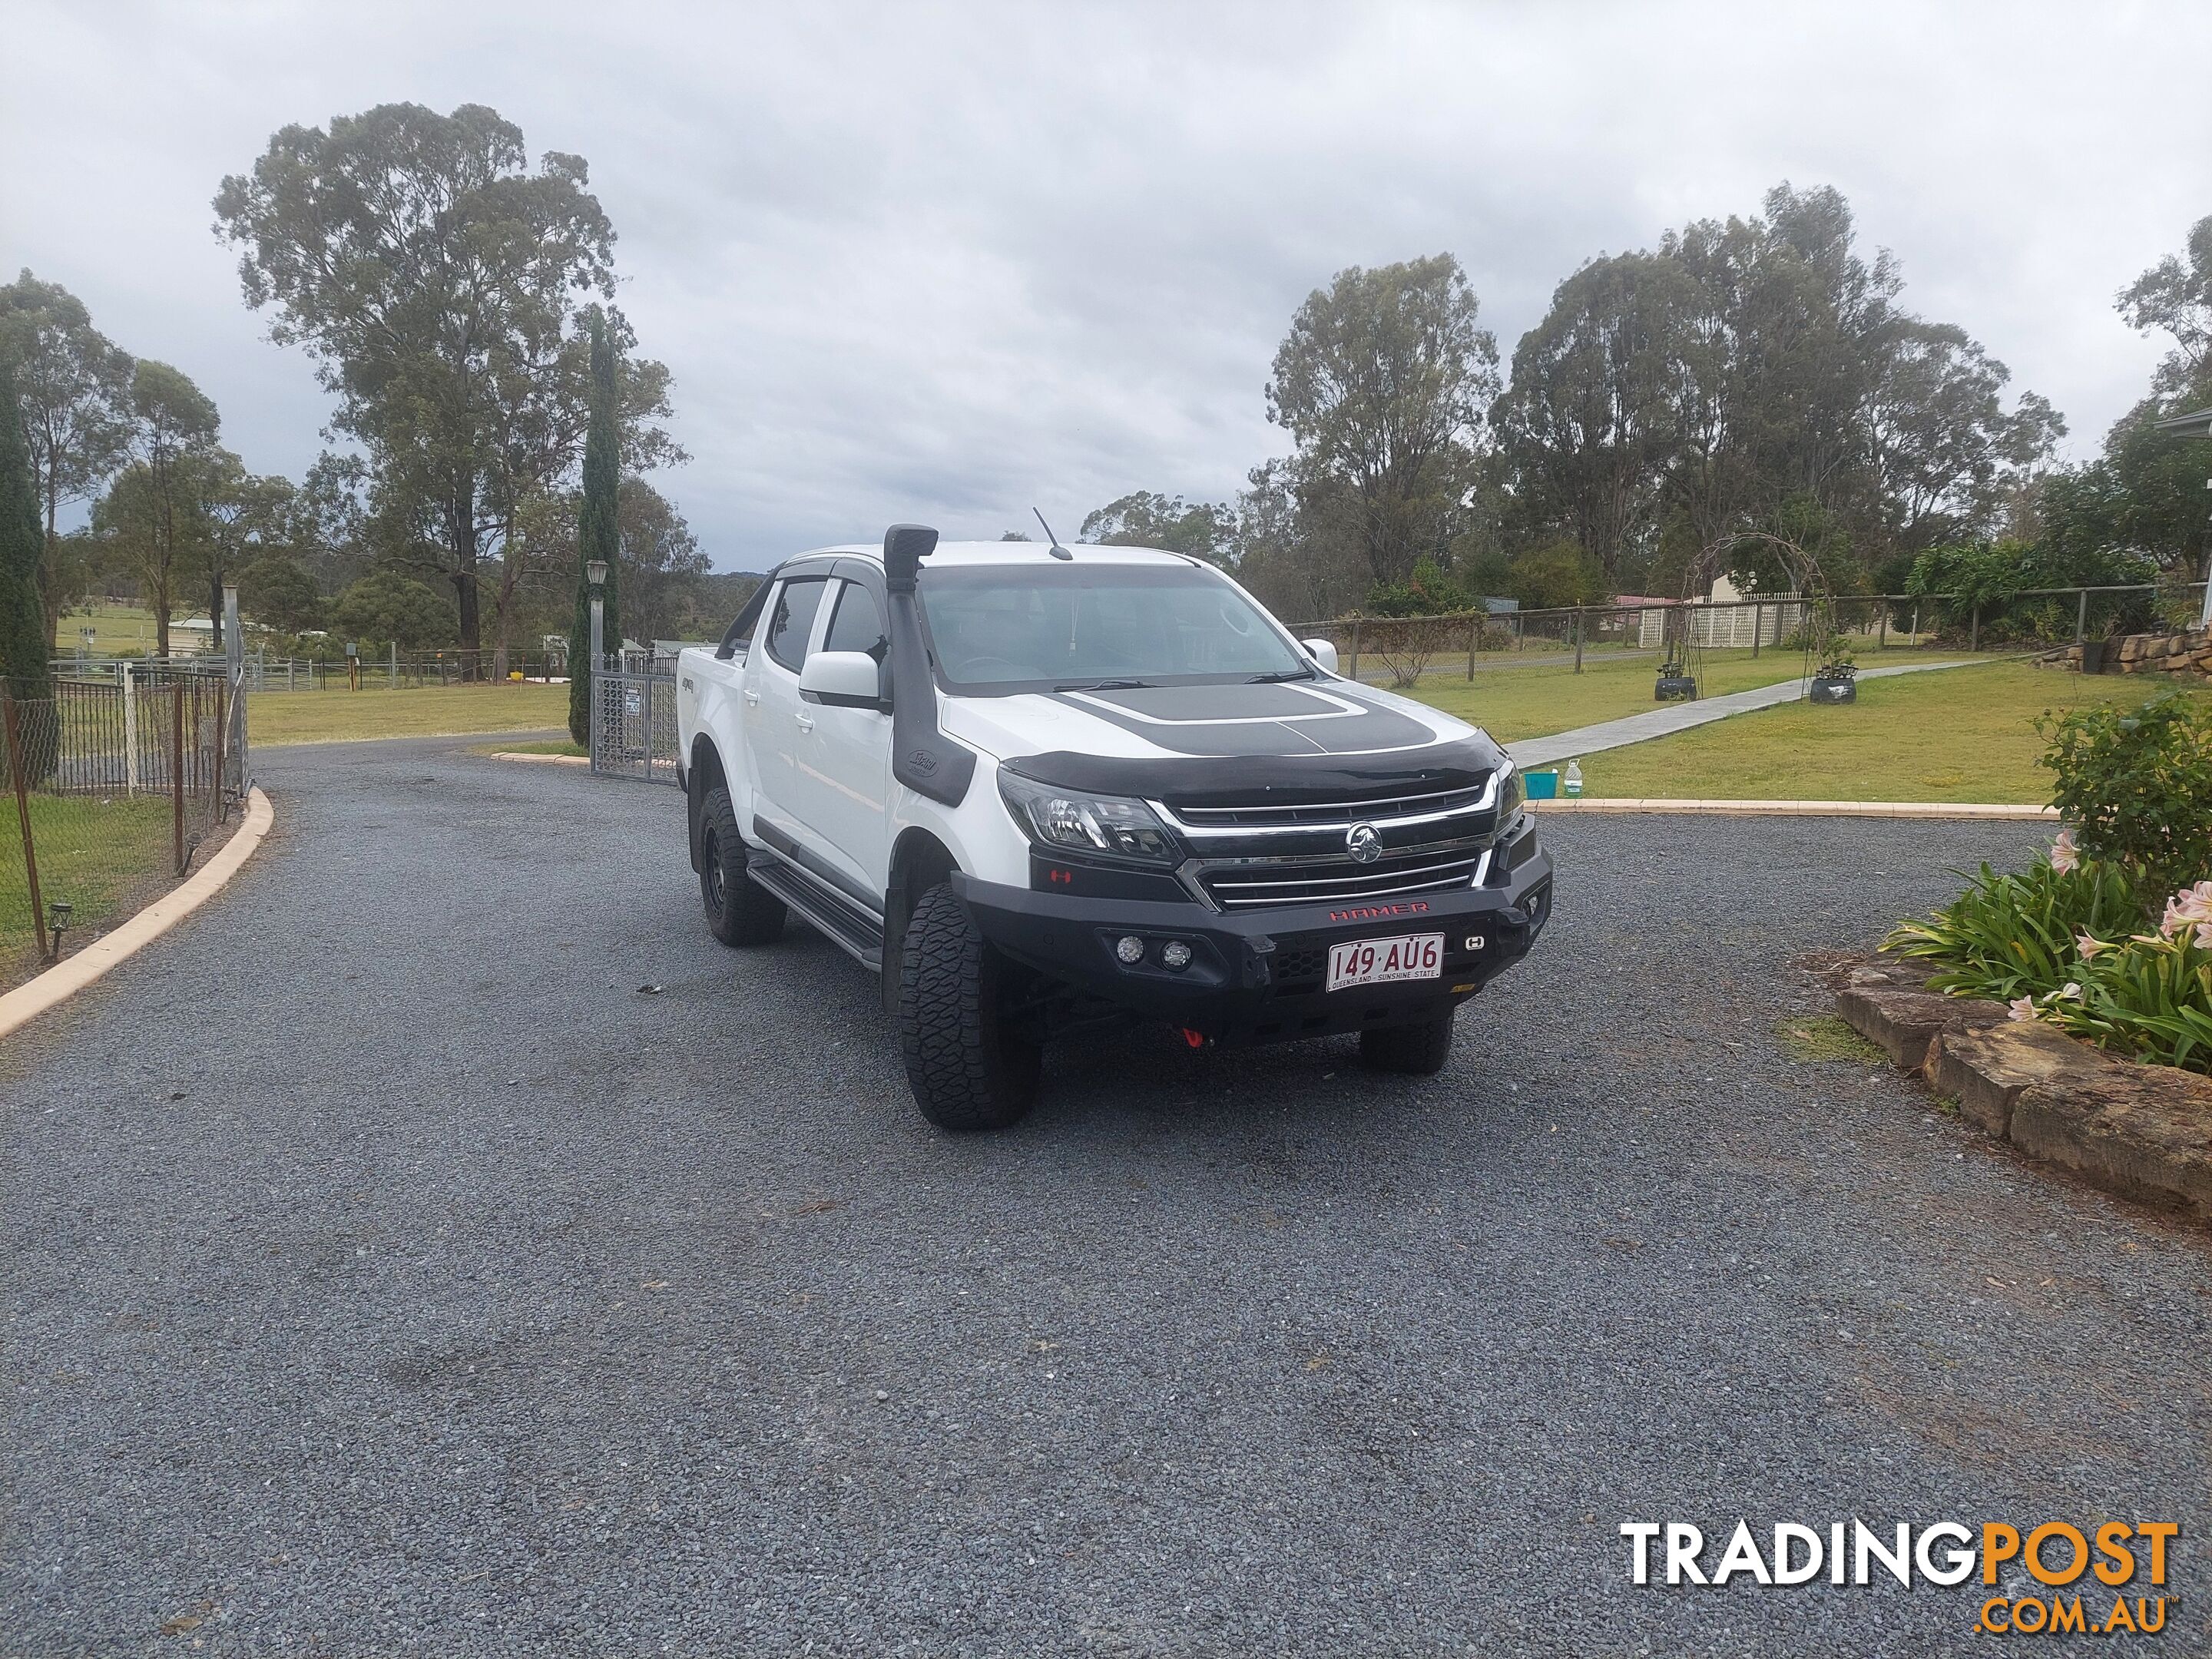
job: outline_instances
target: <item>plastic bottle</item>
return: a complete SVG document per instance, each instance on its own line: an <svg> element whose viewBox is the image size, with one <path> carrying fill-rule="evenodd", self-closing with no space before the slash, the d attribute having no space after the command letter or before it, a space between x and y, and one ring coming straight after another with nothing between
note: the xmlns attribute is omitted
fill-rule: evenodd
<svg viewBox="0 0 2212 1659"><path fill-rule="evenodd" d="M1563 780L1564 792L1568 798L1577 798L1582 795L1583 788L1583 777L1578 762L1571 760L1565 769Z"/></svg>

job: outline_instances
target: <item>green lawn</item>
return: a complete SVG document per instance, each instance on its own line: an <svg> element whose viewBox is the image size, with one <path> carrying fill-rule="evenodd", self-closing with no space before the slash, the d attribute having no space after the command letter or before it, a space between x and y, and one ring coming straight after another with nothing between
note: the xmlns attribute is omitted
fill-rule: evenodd
<svg viewBox="0 0 2212 1659"><path fill-rule="evenodd" d="M143 607L101 604L92 605L89 615L76 611L64 613L58 621L55 641L57 655L70 656L84 643L81 630L91 627L97 635L89 648L94 656L111 656L121 651L151 656L156 651L157 627L152 611ZM172 635L176 648L190 650L182 634ZM187 614L184 607L172 610L173 623Z"/></svg>
<svg viewBox="0 0 2212 1659"><path fill-rule="evenodd" d="M258 745L339 742L368 738L518 731L566 726L569 691L566 684L511 683L402 689L266 692L252 696L248 708L252 741Z"/></svg>
<svg viewBox="0 0 2212 1659"><path fill-rule="evenodd" d="M2141 701L2166 687L2163 678L2126 676L2084 677L2010 661L1862 683L1856 704L1835 706L1796 703L1743 714L1686 732L1582 758L1586 794L1594 797L2008 803L2041 804L2048 799L2049 777L2036 763L2045 744L2033 728L2039 713L2090 702Z"/></svg>
<svg viewBox="0 0 2212 1659"><path fill-rule="evenodd" d="M118 914L131 911L167 886L173 877L173 806L167 796L131 799L33 795L29 799L30 814L42 899L72 905L71 929L81 936ZM0 985L35 965L35 931L29 903L15 801L12 794L0 793Z"/></svg>
<svg viewBox="0 0 2212 1659"><path fill-rule="evenodd" d="M1583 673L1575 673L1571 659L1533 663L1526 657L1506 657L1498 665L1480 665L1474 681L1432 674L1406 694L1486 729L1502 743L1547 735L1644 711L1655 707L1653 693L1658 659L1646 654L1632 659L1586 659ZM1767 649L1756 658L1744 649L1707 652L1702 662L1703 695L1711 696L1798 678L1802 671L1802 653ZM1890 656L1905 661L1905 652Z"/></svg>

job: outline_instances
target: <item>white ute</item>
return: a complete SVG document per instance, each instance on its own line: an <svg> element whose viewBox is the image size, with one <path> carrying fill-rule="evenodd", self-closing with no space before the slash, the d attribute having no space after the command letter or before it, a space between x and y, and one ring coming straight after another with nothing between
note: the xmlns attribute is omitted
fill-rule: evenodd
<svg viewBox="0 0 2212 1659"><path fill-rule="evenodd" d="M794 912L881 977L918 1105L946 1129L1000 1128L1022 1117L1035 1099L1046 1042L1074 1029L1133 1018L1165 1023L1191 1042L1266 1042L1358 1031L1364 1060L1381 1069L1433 1073L1449 1057L1455 1007L1528 950L1549 915L1552 875L1504 753L1474 726L1341 677L1328 642L1297 641L1234 580L1196 559L1153 550L1015 543L943 544L925 526L896 526L882 545L830 548L793 557L770 574L715 649L686 649L678 665L679 751L695 866L710 929L732 947L769 945Z"/></svg>

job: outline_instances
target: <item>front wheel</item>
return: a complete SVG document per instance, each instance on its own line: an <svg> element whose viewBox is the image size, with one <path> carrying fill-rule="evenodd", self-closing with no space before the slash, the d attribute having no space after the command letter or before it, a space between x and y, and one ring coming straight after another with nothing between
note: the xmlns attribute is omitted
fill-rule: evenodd
<svg viewBox="0 0 2212 1659"><path fill-rule="evenodd" d="M918 1106L930 1122L952 1132L1007 1127L1026 1115L1035 1101L1042 1073L1042 1046L1006 1023L1001 1013L1012 975L948 888L941 884L923 895L908 919L902 944L897 1016L904 1066Z"/></svg>
<svg viewBox="0 0 2212 1659"><path fill-rule="evenodd" d="M1448 1011L1439 1018L1427 1022L1364 1030L1360 1036L1360 1057L1363 1064L1375 1070L1412 1075L1432 1075L1442 1070L1449 1055L1453 1036L1453 1011Z"/></svg>
<svg viewBox="0 0 2212 1659"><path fill-rule="evenodd" d="M726 787L718 786L708 793L702 804L700 824L700 875L702 905L713 935L725 945L741 946L770 943L781 935L787 914L782 902L746 878L747 850L737 827L734 807Z"/></svg>

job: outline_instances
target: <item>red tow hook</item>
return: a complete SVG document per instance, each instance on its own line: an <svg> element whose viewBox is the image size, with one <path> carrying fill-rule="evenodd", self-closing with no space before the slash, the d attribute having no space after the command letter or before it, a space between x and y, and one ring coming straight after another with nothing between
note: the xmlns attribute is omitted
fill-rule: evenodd
<svg viewBox="0 0 2212 1659"><path fill-rule="evenodd" d="M1207 1040L1202 1033L1188 1028L1182 1028L1181 1035L1188 1047L1194 1050L1200 1048L1205 1045Z"/></svg>

